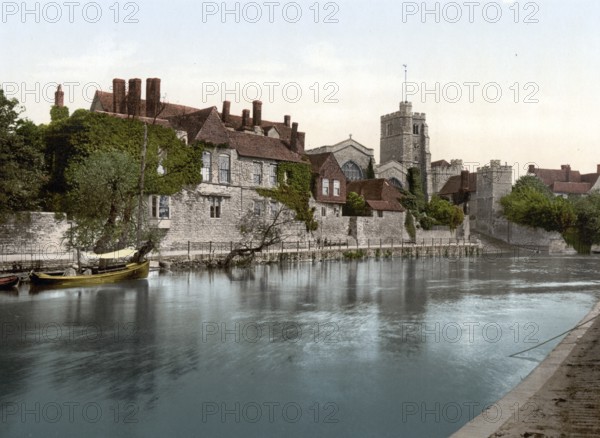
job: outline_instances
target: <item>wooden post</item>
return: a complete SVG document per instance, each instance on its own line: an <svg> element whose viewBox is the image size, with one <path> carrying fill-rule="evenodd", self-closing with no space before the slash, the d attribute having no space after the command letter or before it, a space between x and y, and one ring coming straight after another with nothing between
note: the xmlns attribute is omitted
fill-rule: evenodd
<svg viewBox="0 0 600 438"><path fill-rule="evenodd" d="M191 250L190 246L191 246L189 239L187 242L187 246L188 260L190 260L190 248Z"/></svg>

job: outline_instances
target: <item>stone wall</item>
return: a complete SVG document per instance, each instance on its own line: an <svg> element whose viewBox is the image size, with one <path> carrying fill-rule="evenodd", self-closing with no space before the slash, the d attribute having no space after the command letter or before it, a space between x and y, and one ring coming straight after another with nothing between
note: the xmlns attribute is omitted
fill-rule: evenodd
<svg viewBox="0 0 600 438"><path fill-rule="evenodd" d="M53 213L43 212L26 212L8 217L6 221L0 225L0 264L10 266L14 263L33 267L33 261L39 261L38 266L51 265L53 261L71 257L71 253L67 251L64 235L72 224L64 218L60 218Z"/></svg>

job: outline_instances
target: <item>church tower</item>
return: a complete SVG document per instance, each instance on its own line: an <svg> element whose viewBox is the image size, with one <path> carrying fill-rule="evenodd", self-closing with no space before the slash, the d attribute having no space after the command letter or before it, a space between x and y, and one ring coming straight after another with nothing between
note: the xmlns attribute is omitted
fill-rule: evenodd
<svg viewBox="0 0 600 438"><path fill-rule="evenodd" d="M412 113L412 102L401 102L398 112L381 116L380 158L381 165L393 161L400 163L405 174L401 184L406 184L406 176L409 168L416 167L420 169L423 182L423 188L428 200L431 193L431 156L429 148L429 136L425 113Z"/></svg>

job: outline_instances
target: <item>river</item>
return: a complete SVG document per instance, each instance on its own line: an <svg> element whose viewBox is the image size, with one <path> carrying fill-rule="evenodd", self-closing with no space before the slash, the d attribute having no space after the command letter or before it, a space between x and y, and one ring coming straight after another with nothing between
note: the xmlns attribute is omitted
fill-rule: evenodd
<svg viewBox="0 0 600 438"><path fill-rule="evenodd" d="M22 286L19 294L0 292L0 436L5 437L354 437L444 437L454 432L489 405L486 415L492 423L497 415L495 402L528 375L560 339L515 358L507 357L574 327L600 297L597 257L531 257L487 257L468 259L394 259L259 266L249 269L152 274L149 279L115 285L28 293L28 286Z"/></svg>

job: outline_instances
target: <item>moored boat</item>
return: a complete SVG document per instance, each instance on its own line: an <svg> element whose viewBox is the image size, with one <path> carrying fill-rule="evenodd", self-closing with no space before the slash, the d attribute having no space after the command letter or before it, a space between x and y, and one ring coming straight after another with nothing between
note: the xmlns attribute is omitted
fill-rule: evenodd
<svg viewBox="0 0 600 438"><path fill-rule="evenodd" d="M9 276L5 277L0 277L0 289L10 289L18 286L19 284L20 278L17 276Z"/></svg>
<svg viewBox="0 0 600 438"><path fill-rule="evenodd" d="M32 272L30 275L32 285L39 286L55 286L60 287L83 286L89 286L119 282L125 280L142 279L147 278L149 271L149 260L138 263L127 263L124 267L87 275L65 276L61 273L56 274L52 273L40 273Z"/></svg>

